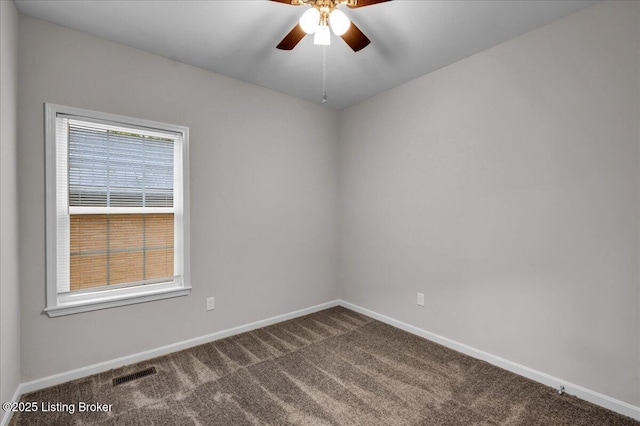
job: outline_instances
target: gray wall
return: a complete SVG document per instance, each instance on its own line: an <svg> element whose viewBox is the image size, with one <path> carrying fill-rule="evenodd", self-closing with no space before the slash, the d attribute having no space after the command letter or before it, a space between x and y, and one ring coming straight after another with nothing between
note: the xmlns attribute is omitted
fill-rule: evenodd
<svg viewBox="0 0 640 426"><path fill-rule="evenodd" d="M348 301L621 400L640 406L639 225L639 173L640 3L604 2L408 83L344 111L340 121L341 248L341 294ZM426 307L416 306L416 292L425 293Z"/></svg>
<svg viewBox="0 0 640 426"><path fill-rule="evenodd" d="M169 344L333 300L337 297L335 268L336 174L337 132L335 113L320 106L29 17L20 16L19 61L18 150L22 308L22 381L27 381ZM189 126L190 130L191 240L191 273L193 289L190 296L50 319L41 313L45 302L45 255L43 102L49 102ZM216 296L216 311L205 312L205 297Z"/></svg>
<svg viewBox="0 0 640 426"><path fill-rule="evenodd" d="M602 3L404 85L341 113L341 117L319 106L28 17L20 17L18 128L18 165L22 354L22 381L28 381L332 300L341 294L346 300L633 404L640 406L639 221L639 3ZM43 102L50 102L190 126L191 160L192 295L186 297L51 319L42 314L44 303L44 181ZM5 268L2 264L3 375L5 371ZM3 258L4 262L5 156L2 152ZM3 150L5 146L5 59L3 55ZM216 295L217 310L206 313L204 298ZM426 293L426 307L415 306L417 291ZM3 53L7 4L3 4ZM10 331L17 342L17 325Z"/></svg>
<svg viewBox="0 0 640 426"><path fill-rule="evenodd" d="M20 335L19 308L20 304L18 258L18 205L16 155L17 138L16 129L17 90L18 80L18 15L12 1L0 1L0 343L0 401L9 401L13 395L20 380Z"/></svg>

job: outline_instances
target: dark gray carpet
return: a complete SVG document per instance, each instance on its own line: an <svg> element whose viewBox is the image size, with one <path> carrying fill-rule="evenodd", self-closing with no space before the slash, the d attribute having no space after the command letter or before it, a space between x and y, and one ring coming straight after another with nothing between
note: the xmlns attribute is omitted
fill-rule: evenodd
<svg viewBox="0 0 640 426"><path fill-rule="evenodd" d="M567 395L559 395L552 389L379 322L341 307L337 307L320 312L126 367L24 395L21 401L77 403L81 401L114 404L109 413L75 413L57 412L15 413L11 425L267 425L303 424L309 425L636 425L640 423ZM149 366L155 366L158 374L113 387L111 379Z"/></svg>

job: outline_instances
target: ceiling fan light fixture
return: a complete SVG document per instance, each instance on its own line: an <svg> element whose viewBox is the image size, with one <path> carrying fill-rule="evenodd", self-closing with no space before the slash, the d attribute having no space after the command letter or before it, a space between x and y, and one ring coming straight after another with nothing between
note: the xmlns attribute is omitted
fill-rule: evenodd
<svg viewBox="0 0 640 426"><path fill-rule="evenodd" d="M326 25L321 25L317 27L314 37L314 44L317 45L330 45L330 31L328 26Z"/></svg>
<svg viewBox="0 0 640 426"><path fill-rule="evenodd" d="M331 28L336 36L341 36L347 32L351 24L350 20L345 13L338 9L334 9L331 13L329 17L329 21Z"/></svg>
<svg viewBox="0 0 640 426"><path fill-rule="evenodd" d="M299 23L304 32L308 34L314 34L319 26L320 18L320 13L318 9L314 8L311 8L304 12L299 21Z"/></svg>

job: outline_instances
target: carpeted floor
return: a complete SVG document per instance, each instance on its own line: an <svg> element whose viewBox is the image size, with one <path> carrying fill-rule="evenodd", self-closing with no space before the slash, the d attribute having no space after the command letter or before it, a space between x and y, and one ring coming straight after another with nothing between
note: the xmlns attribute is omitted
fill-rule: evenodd
<svg viewBox="0 0 640 426"><path fill-rule="evenodd" d="M22 401L74 404L76 413L58 412L15 413L10 425L248 425L252 424L361 425L636 425L640 423L567 395L559 395L552 389L379 322L341 307L336 307L320 312L126 367L39 391L23 396ZM113 387L112 378L155 365L157 374ZM112 404L111 411L106 413L77 412L79 402Z"/></svg>

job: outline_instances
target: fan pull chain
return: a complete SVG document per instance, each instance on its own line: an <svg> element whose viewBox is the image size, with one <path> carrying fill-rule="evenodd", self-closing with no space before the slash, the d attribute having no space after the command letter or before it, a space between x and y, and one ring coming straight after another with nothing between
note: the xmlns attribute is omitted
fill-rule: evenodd
<svg viewBox="0 0 640 426"><path fill-rule="evenodd" d="M327 62L326 53L326 46L323 46L323 91L322 104L324 104L327 102L326 81L326 60Z"/></svg>

